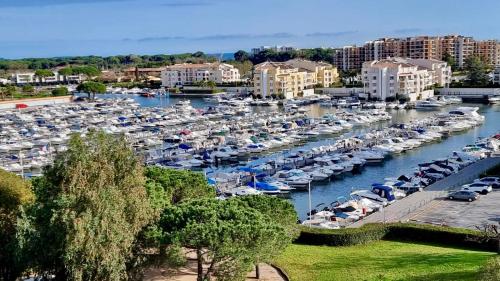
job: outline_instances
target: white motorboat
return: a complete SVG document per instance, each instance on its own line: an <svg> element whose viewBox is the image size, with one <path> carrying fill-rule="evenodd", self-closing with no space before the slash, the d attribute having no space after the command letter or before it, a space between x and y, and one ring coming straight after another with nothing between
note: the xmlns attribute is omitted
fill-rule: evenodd
<svg viewBox="0 0 500 281"><path fill-rule="evenodd" d="M443 105L443 104L436 101L422 100L424 101L418 101L415 106L415 108L420 109L438 109L442 107Z"/></svg>
<svg viewBox="0 0 500 281"><path fill-rule="evenodd" d="M494 95L496 96L492 96L488 97L488 102L491 104L499 104L500 102L500 95Z"/></svg>

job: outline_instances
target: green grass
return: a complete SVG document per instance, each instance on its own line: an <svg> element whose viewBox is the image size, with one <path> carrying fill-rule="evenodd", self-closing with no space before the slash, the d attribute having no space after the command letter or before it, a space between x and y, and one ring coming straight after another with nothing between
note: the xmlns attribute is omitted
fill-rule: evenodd
<svg viewBox="0 0 500 281"><path fill-rule="evenodd" d="M492 253L419 244L384 241L378 241L369 244L344 247L314 246L292 244L276 261L276 264L286 272L292 281L324 281L347 280L406 280L410 281L431 280L477 280L479 269L486 264L487 260L496 254Z"/></svg>

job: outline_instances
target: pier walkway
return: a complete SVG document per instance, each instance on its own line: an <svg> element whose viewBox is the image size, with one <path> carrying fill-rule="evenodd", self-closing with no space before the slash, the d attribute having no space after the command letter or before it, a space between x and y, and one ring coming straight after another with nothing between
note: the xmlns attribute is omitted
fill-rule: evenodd
<svg viewBox="0 0 500 281"><path fill-rule="evenodd" d="M348 226L349 228L359 227L367 223L388 222L397 222L407 217L413 212L425 206L437 198L446 196L450 190L458 189L462 185L470 182L479 177L480 174L493 167L500 164L500 157L491 157L480 160L473 164L463 169L457 173L449 176L427 187L424 191L414 193L401 200L399 200L377 212L372 214L361 220Z"/></svg>
<svg viewBox="0 0 500 281"><path fill-rule="evenodd" d="M30 107L35 106L40 106L57 104L68 103L72 101L72 96L61 96L57 97L33 98L16 99L8 100L0 100L0 110L5 109L15 109L17 104L24 104Z"/></svg>

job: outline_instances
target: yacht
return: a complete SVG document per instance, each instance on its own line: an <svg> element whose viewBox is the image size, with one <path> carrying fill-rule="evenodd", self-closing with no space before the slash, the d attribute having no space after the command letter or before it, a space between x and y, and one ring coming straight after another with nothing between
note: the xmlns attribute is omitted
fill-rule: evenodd
<svg viewBox="0 0 500 281"><path fill-rule="evenodd" d="M425 100L421 101L418 101L415 106L415 108L420 109L437 109L442 107L443 105L443 104L437 101Z"/></svg>
<svg viewBox="0 0 500 281"><path fill-rule="evenodd" d="M488 97L488 102L491 104L499 104L500 102L500 95L494 95L496 96L492 96Z"/></svg>

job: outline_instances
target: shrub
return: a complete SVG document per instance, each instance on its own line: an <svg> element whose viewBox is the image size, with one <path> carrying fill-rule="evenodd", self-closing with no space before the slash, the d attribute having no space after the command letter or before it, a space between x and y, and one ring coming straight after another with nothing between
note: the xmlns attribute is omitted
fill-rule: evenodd
<svg viewBox="0 0 500 281"><path fill-rule="evenodd" d="M52 92L51 92L53 96L64 96L69 94L68 88L64 87L59 87L54 89L53 88Z"/></svg>
<svg viewBox="0 0 500 281"><path fill-rule="evenodd" d="M493 239L485 240L481 232L467 229L428 225L424 224L396 223L388 225L389 230L383 239L397 241L406 241L428 243L434 243L456 247L467 248L490 251L497 251L497 241Z"/></svg>
<svg viewBox="0 0 500 281"><path fill-rule="evenodd" d="M348 228L333 230L313 228L309 228L304 226L300 227L300 236L296 239L295 243L311 245L346 246L360 244L364 244L382 239L394 241L402 241L426 243L431 243L455 247L475 249L486 251L497 251L499 242L494 239L485 239L481 232L473 230L420 224L402 223L394 223L390 224L368 224L359 228Z"/></svg>
<svg viewBox="0 0 500 281"><path fill-rule="evenodd" d="M300 226L301 233L295 242L300 244L317 245L340 246L347 246L359 244L364 244L382 239L386 235L387 229L383 224L368 224L359 228L348 228L332 230L315 228L309 228L305 226Z"/></svg>
<svg viewBox="0 0 500 281"><path fill-rule="evenodd" d="M199 89L181 89L182 93L197 94L211 94L223 92L222 91L221 89L213 88L201 88Z"/></svg>
<svg viewBox="0 0 500 281"><path fill-rule="evenodd" d="M500 174L500 165L497 165L493 167L481 174L481 177L494 176L499 176Z"/></svg>

